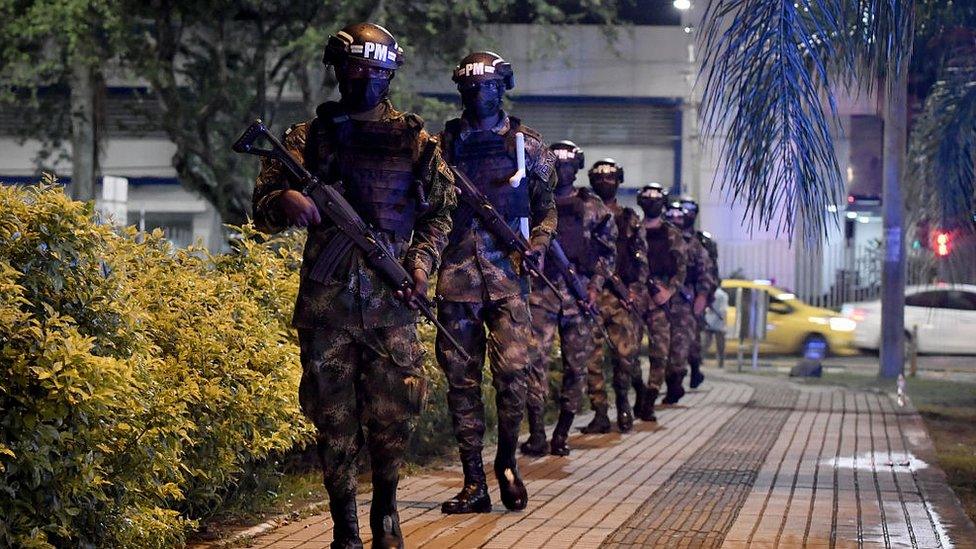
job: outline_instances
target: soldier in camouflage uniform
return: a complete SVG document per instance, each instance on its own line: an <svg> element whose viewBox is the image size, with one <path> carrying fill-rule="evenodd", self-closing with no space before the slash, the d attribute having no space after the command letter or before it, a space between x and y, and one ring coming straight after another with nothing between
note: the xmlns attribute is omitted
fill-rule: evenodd
<svg viewBox="0 0 976 549"><path fill-rule="evenodd" d="M529 281L520 256L507 248L506 243L488 231L469 205L462 201L453 217L454 224L438 277L438 318L461 342L473 358L466 362L439 336L436 347L438 361L449 383L448 401L464 473L464 488L441 508L448 514L489 512L491 508L481 457L485 427L481 390L483 364L487 353L496 391L499 437L494 467L504 505L511 510L524 509L528 497L516 466L517 435L526 405L528 350L532 335L528 303ZM515 84L511 65L492 52L476 52L465 57L453 71L463 104L462 117L448 121L441 137L442 151L449 162L468 176L516 231L526 231L534 261L542 258L556 229L557 218L553 195L555 177L553 155L543 143L541 135L501 110L503 94ZM509 181L517 173L516 136L520 131L525 137L526 174L523 180Z"/></svg>
<svg viewBox="0 0 976 549"><path fill-rule="evenodd" d="M342 100L320 105L313 120L290 127L284 134L283 145L311 172L326 181L341 182L342 193L414 277L414 288L397 296L366 264L358 248L340 245L348 242L329 219L324 218L279 161L264 159L253 194L254 220L263 231L274 232L290 226L309 227L293 324L298 330L303 374L298 392L301 409L317 428L317 446L335 527L332 548L361 547L356 508L357 454L367 447L372 465L373 497L369 518L375 547L403 547L395 499L398 473L413 424L425 395L425 381L421 371L423 352L415 330L416 314L409 305L413 294L426 293L427 280L447 242L455 196L452 177L418 115L396 111L386 96L390 80L404 55L391 34L378 25L366 23L347 26L329 39L323 62L334 65ZM313 267L326 260L332 267L323 271Z"/></svg>
<svg viewBox="0 0 976 549"><path fill-rule="evenodd" d="M680 230L686 246L687 273L683 287L672 298L670 307L672 327L672 335L670 360L675 368L680 369L683 376L686 371L692 349L699 340L699 314L695 313L696 301L700 302L702 313L707 297L714 291L711 262L706 251L694 235L682 229L685 225L685 211L678 200L668 206L666 217L671 224ZM680 379L675 383L668 382L668 389L664 404L676 404L685 393Z"/></svg>
<svg viewBox="0 0 976 549"><path fill-rule="evenodd" d="M555 155L558 180L555 192L558 217L558 241L588 292L586 304L579 304L551 259L545 263L545 273L559 287L561 295L542 285L532 291L529 297L534 338L528 380L527 412L531 437L521 446L523 454L544 455L547 450L554 455L569 455L567 436L575 415L579 410L584 372L588 369L602 368L603 354L594 343L594 322L602 321L593 314L597 297L607 276L612 275L615 257L616 225L602 200L588 188L577 188L573 186L578 170L583 167L583 151L570 141L561 141L549 147ZM549 388L548 371L549 356L558 330L563 369L562 388L560 395L560 413L551 441L547 449L543 412Z"/></svg>
<svg viewBox="0 0 976 549"><path fill-rule="evenodd" d="M634 210L621 206L616 199L617 190L624 180L624 169L610 158L597 161L588 172L590 183L596 194L601 197L612 214L617 236L615 243L615 266L621 289L626 286L627 300L640 309L645 298L644 284L648 267L639 217ZM598 304L609 341L604 341L603 335L598 332L597 346L601 348L607 344L613 369L613 385L616 401L618 426L622 433L629 431L633 424L633 412L628 395L634 373L640 376L638 358L642 333L641 319L625 305L620 295L612 290L613 286L606 284L598 299ZM607 412L608 406L602 360L593 362L588 371L587 382L591 405L595 411L594 419L581 430L585 433L607 433L610 429L610 421ZM638 398L642 397L642 391L638 391Z"/></svg>
<svg viewBox="0 0 976 549"><path fill-rule="evenodd" d="M648 336L649 362L650 367L645 396L636 415L644 421L655 421L654 406L663 383L667 382L669 392L674 387L680 387L684 375L683 362L674 361L672 352L678 321L675 317L673 306L684 282L686 274L687 247L679 230L663 220L668 194L659 183L652 183L642 188L638 195L638 204L644 212L643 227L646 241L649 272L647 287L649 296L645 319Z"/></svg>
<svg viewBox="0 0 976 549"><path fill-rule="evenodd" d="M704 380L704 376L701 372L702 356L702 335L705 328L705 311L712 303L715 291L721 283L717 265L718 253L716 243L708 232L696 230L695 225L699 211L699 207L696 201L688 196L683 196L680 201L684 212L684 222L683 231L687 237L691 236L700 243L701 247L707 254L707 260L702 258L703 282L699 292L695 294L693 305L693 312L697 322L697 335L692 339L688 357L688 361L691 372L689 384L691 388L697 388Z"/></svg>

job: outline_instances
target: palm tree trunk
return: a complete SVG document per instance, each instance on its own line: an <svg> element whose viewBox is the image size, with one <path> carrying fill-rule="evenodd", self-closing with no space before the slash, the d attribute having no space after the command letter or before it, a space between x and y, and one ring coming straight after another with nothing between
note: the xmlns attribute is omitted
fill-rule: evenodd
<svg viewBox="0 0 976 549"><path fill-rule="evenodd" d="M907 111L907 62L899 70L892 70L888 73L895 79L888 88L888 94L884 116L884 136L882 200L884 239L884 255L881 298L882 308L880 358L880 377L894 378L903 372L905 357L905 330L904 319L905 285L904 206L902 187L906 159Z"/></svg>
<svg viewBox="0 0 976 549"><path fill-rule="evenodd" d="M95 183L97 166L96 157L97 152L96 133L96 82L91 67L84 62L77 61L73 62L70 92L71 117L72 169L71 197L77 200L86 201L95 199Z"/></svg>

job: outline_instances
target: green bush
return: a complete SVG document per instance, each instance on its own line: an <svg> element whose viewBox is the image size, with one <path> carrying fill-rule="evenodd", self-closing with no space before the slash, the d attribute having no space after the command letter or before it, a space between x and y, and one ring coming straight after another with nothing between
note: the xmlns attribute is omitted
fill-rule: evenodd
<svg viewBox="0 0 976 549"><path fill-rule="evenodd" d="M299 232L270 238L242 226L231 254L213 255L201 248L174 249L159 232L144 234L97 224L91 205L72 201L49 182L37 187L0 186L0 516L0 546L47 547L58 546L169 547L182 545L189 530L233 499L274 484L280 476L284 454L303 450L312 441L312 429L298 410L297 389L301 369L290 319L297 290L303 235ZM423 365L430 378L430 394L410 448L412 461L422 462L455 449L446 399L446 383L432 356L434 328L422 323L421 336L429 353ZM486 406L489 422L494 423L494 396L486 379Z"/></svg>
<svg viewBox="0 0 976 549"><path fill-rule="evenodd" d="M297 349L287 328L287 312L295 293L295 247L242 240L235 254L214 257L199 249L175 250L159 234L141 235L96 224L90 205L70 201L57 187L0 187L0 474L0 546L61 546L169 547L180 544L193 521L217 508L238 479L273 456L309 442L312 432L299 413L295 396L300 372Z"/></svg>

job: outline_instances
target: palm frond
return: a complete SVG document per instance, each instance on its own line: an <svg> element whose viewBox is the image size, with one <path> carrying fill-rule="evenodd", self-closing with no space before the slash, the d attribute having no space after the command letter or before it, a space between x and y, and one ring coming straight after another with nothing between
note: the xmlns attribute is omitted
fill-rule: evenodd
<svg viewBox="0 0 976 549"><path fill-rule="evenodd" d="M833 45L833 38L843 31L844 7L836 0L712 0L704 16L700 45L704 55L700 76L704 81L700 114L704 131L724 138L715 182L734 200L743 203L748 224L768 229L775 220L792 239L798 221L805 239L816 239L825 232L829 206L836 204L845 189L837 160L831 126L840 126L832 91L830 69L835 66L839 54Z"/></svg>
<svg viewBox="0 0 976 549"><path fill-rule="evenodd" d="M969 48L954 56L945 67L942 78L935 83L925 103L923 112L915 123L910 140L909 179L913 195L922 199L910 211L915 218L936 213L940 226L972 228L971 217L976 206L976 174L973 167L976 162L976 56L976 51Z"/></svg>
<svg viewBox="0 0 976 549"><path fill-rule="evenodd" d="M915 12L913 0L845 0L840 21L845 32L838 34L835 44L842 58L853 62L854 71L844 74L848 87L854 86L870 90L877 79L907 69L912 54ZM884 78L887 83L893 83L895 78Z"/></svg>

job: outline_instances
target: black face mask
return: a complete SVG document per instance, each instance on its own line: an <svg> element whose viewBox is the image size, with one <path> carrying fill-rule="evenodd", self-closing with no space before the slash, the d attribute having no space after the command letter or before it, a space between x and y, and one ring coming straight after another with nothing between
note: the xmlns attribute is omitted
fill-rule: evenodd
<svg viewBox="0 0 976 549"><path fill-rule="evenodd" d="M686 213L683 217L683 229L690 229L694 226L697 215L694 215Z"/></svg>
<svg viewBox="0 0 976 549"><path fill-rule="evenodd" d="M467 89L461 91L461 98L463 109L468 115L478 119L486 119L499 113L502 105L502 94L495 90L488 88L479 88Z"/></svg>
<svg viewBox="0 0 976 549"><path fill-rule="evenodd" d="M603 200L606 201L614 199L619 185L614 181L609 180L602 178L591 180L591 186L596 194Z"/></svg>
<svg viewBox="0 0 976 549"><path fill-rule="evenodd" d="M339 84L339 89L341 96L341 104L351 113L365 112L372 109L381 103L388 95L390 83L390 78L356 78L354 79L340 79Z"/></svg>
<svg viewBox="0 0 976 549"><path fill-rule="evenodd" d="M645 218L658 218L664 211L666 200L664 197L638 197L638 204L644 212Z"/></svg>
<svg viewBox="0 0 976 549"><path fill-rule="evenodd" d="M573 186L577 172L578 171L575 163L561 162L556 163L557 180L556 189L557 194L564 194L567 190Z"/></svg>

